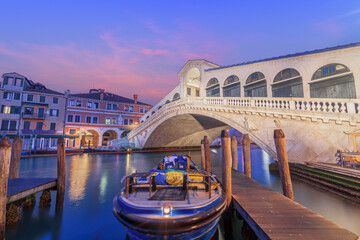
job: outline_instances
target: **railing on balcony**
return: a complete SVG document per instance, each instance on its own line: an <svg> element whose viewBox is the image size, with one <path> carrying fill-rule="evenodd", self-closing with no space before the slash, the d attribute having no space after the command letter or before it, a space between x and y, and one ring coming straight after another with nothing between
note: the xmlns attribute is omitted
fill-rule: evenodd
<svg viewBox="0 0 360 240"><path fill-rule="evenodd" d="M22 113L22 118L25 119L45 119L46 115L44 112L44 114L32 113Z"/></svg>

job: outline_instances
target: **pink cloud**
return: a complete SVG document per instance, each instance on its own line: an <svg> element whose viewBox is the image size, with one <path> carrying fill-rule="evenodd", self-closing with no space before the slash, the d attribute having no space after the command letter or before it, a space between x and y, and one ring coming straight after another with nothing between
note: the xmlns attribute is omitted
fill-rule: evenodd
<svg viewBox="0 0 360 240"><path fill-rule="evenodd" d="M168 55L169 51L167 50L155 50L143 48L142 50L141 48L141 53L144 55L149 56L164 55L164 56Z"/></svg>

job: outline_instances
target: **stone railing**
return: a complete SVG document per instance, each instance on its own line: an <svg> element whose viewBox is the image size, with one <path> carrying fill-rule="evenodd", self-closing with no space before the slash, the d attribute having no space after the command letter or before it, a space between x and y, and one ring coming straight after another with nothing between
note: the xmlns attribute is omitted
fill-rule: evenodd
<svg viewBox="0 0 360 240"><path fill-rule="evenodd" d="M360 99L331 99L309 98L267 98L263 97L255 98L245 97L227 98L215 97L199 98L201 97L191 98L183 98L165 105L153 114L149 113L149 112L142 117L143 123L129 134L130 138L146 129L153 119L171 109L180 105L198 106L209 107L239 109L243 109L248 111L272 113L274 114L289 113L296 116L303 117L311 117L315 118L318 116L325 117L324 121L328 121L328 119L339 120L339 121L358 122L360 119Z"/></svg>

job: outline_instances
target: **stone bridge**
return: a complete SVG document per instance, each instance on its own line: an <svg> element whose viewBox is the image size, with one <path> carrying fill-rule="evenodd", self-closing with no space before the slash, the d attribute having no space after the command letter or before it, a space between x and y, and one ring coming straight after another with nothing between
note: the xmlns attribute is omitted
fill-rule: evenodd
<svg viewBox="0 0 360 240"><path fill-rule="evenodd" d="M360 147L360 43L352 44L294 54L221 67L206 60L192 60L187 62L179 73L180 83L166 96L141 118L139 126L128 135L128 139L132 145L139 148L163 147L199 146L201 138L207 134L212 141L219 136L221 130L234 128L243 133L248 133L252 141L266 151L272 158L276 159L275 148L273 140L273 129L281 128L285 132L289 160L294 162L313 161L323 161L332 162L337 149L345 151L357 151Z"/></svg>
<svg viewBox="0 0 360 240"><path fill-rule="evenodd" d="M289 159L294 162L311 161L334 161L334 155L337 149L353 151L353 134L359 133L360 116L359 111L360 100L356 99L344 101L337 99L316 100L312 99L296 98L229 98L225 99L215 98L185 98L174 102L167 104L150 117L140 126L129 134L129 140L139 148L158 147L198 146L204 135L208 135L211 141L220 135L220 130L234 128L243 133L249 134L252 141L258 145L272 157L276 160L276 152L273 137L274 129L281 128L285 134Z"/></svg>

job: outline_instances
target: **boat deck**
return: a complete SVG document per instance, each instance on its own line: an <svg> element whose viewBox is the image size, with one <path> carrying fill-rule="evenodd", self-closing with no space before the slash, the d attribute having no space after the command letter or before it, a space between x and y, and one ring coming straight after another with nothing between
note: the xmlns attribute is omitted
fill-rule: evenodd
<svg viewBox="0 0 360 240"><path fill-rule="evenodd" d="M168 200L149 200L149 191L139 190L135 191L128 195L128 200L122 194L123 201L135 207L140 208L147 208L162 207L165 203L171 202L172 206L175 207L182 208L180 207L188 208L192 205L194 206L205 205L219 198L219 190L218 189L214 190L211 190L211 197L209 200L209 193L204 190L189 190L185 200L184 201ZM161 191L167 191L171 194L172 191L179 189L179 188L170 187L168 188L162 188ZM157 193L152 193L155 194Z"/></svg>

